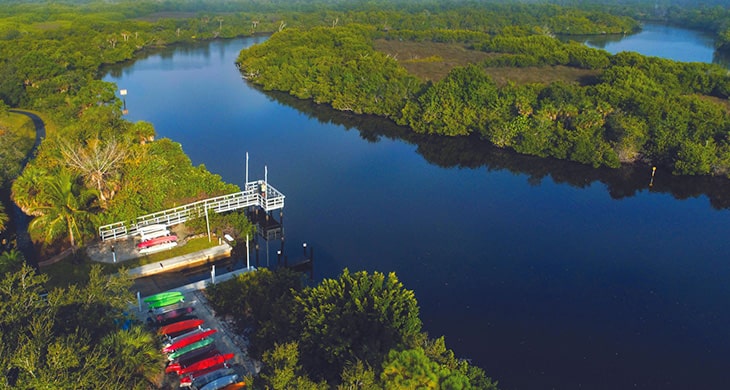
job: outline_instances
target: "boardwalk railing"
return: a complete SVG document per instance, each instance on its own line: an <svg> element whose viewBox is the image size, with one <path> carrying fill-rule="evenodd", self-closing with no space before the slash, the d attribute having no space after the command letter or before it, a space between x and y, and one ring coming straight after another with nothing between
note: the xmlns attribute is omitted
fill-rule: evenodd
<svg viewBox="0 0 730 390"><path fill-rule="evenodd" d="M179 224L191 219L205 217L206 213L211 211L219 213L255 206L259 207L266 211L278 210L284 207L284 195L263 180L247 183L244 191L203 200L162 211L138 217L137 219L129 222L118 222L99 227L99 234L102 241L124 238L138 234L140 228L161 223L168 226Z"/></svg>

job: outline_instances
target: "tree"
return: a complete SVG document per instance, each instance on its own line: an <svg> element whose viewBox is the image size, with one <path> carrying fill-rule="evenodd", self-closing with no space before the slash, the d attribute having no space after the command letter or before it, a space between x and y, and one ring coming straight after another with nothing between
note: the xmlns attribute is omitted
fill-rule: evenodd
<svg viewBox="0 0 730 390"><path fill-rule="evenodd" d="M281 390L325 390L330 388L326 382L317 383L308 378L302 368L299 362L299 356L298 343L294 342L277 345L271 350L266 352L263 357L264 368L261 373L260 377L264 389ZM259 383L256 384L258 388Z"/></svg>
<svg viewBox="0 0 730 390"><path fill-rule="evenodd" d="M94 187L98 192L101 206L104 207L108 199L113 198L115 192L110 185L110 180L118 176L124 160L128 153L128 149L121 143L113 139L105 142L98 138L86 140L86 146L74 147L59 139L59 146L65 162L70 169L82 175L86 181Z"/></svg>
<svg viewBox="0 0 730 390"><path fill-rule="evenodd" d="M153 334L145 330L140 326L133 326L127 330L121 329L109 334L102 340L101 345L106 348L110 355L116 357L114 371L120 373L128 373L127 381L132 381L135 387L139 385L159 384L164 368L164 358Z"/></svg>
<svg viewBox="0 0 730 390"><path fill-rule="evenodd" d="M383 365L383 371L381 375L385 390L398 389L439 389L450 390L473 389L467 377L460 372L439 364L428 357L422 348L416 348L399 351L392 349Z"/></svg>
<svg viewBox="0 0 730 390"><path fill-rule="evenodd" d="M15 248L10 249L10 250L0 253L0 275L9 272L15 272L21 268L24 263L24 257L22 253Z"/></svg>
<svg viewBox="0 0 730 390"><path fill-rule="evenodd" d="M372 274L362 271L352 274L346 268L338 279L326 279L314 288L306 288L295 298L303 314L301 320L302 331L300 341L304 366L313 376L335 380L347 363L361 361L371 366L379 366L387 352L393 348L411 346L420 335L421 323L417 303L413 291L405 289L394 273L386 275L378 272Z"/></svg>
<svg viewBox="0 0 730 390"><path fill-rule="evenodd" d="M81 187L77 184L74 176L67 172L61 171L56 176L48 177L43 183L43 189L36 200L37 204L32 205L29 209L31 215L38 215L30 223L28 228L31 235L36 241L40 241L46 244L51 244L63 234L67 234L72 247L83 242L84 233L88 232L88 228L94 215L90 211L93 202L96 197L94 193Z"/></svg>
<svg viewBox="0 0 730 390"><path fill-rule="evenodd" d="M4 205L0 202L0 232L4 231L9 220L9 218L5 211Z"/></svg>
<svg viewBox="0 0 730 390"><path fill-rule="evenodd" d="M232 280L207 287L206 293L217 314L221 316L231 316L235 319L238 331L243 332L250 328L254 331L249 334L250 345L249 352L253 357L261 358L264 352L273 348L276 343L283 343L295 340L299 333L296 304L294 297L296 292L302 288L300 275L292 270L281 268L271 271L266 268L243 274Z"/></svg>

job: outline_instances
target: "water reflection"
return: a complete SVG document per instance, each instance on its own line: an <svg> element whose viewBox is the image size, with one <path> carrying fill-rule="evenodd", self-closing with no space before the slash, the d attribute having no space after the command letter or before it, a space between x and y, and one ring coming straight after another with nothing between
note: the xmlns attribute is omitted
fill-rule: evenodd
<svg viewBox="0 0 730 390"><path fill-rule="evenodd" d="M637 164L624 166L618 169L596 168L567 161L523 155L495 147L474 137L461 137L457 138L420 135L405 127L398 126L391 121L380 117L359 115L334 110L330 107L299 99L284 93L259 90L271 99L293 108L322 123L340 125L348 130L355 129L359 131L361 138L372 143L378 142L382 137L406 142L417 146L417 152L430 163L445 168L485 168L489 171L505 170L517 174L527 175L530 185L539 185L547 177L556 182L579 188L586 188L597 182L604 184L612 199L632 197L643 191L671 194L675 199L685 199L706 196L714 209L730 209L730 179L715 177L673 176L669 171L658 168L653 184L650 188L651 166Z"/></svg>

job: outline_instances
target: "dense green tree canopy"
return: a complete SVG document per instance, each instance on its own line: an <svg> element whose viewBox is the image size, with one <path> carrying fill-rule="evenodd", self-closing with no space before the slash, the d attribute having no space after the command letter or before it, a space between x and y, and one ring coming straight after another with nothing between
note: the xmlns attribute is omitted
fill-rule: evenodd
<svg viewBox="0 0 730 390"><path fill-rule="evenodd" d="M163 366L162 356L154 336L137 324L126 330L120 329L119 324L125 320L123 313L133 299L129 289L131 280L123 276L104 277L98 267L92 269L87 286L73 286L67 289L56 289L46 292L43 286L48 277L36 274L32 268L24 266L20 270L3 274L0 283L0 387L23 389L54 388L95 389L143 389L156 385Z"/></svg>
<svg viewBox="0 0 730 390"><path fill-rule="evenodd" d="M261 377L254 381L254 388L319 388L321 379L338 388L396 388L412 375L420 378L422 370L432 370L436 376L435 383L447 388L457 388L496 389L496 384L486 377L484 371L456 358L451 350L446 349L443 337L432 341L422 332L417 303L413 291L405 289L394 274L343 271L337 279L326 279L316 286L302 288L300 276L286 269L271 271L265 269L242 275L234 280L208 287L206 292L218 315L231 316L236 320L239 331L250 334L250 350L254 357L262 357L265 364ZM418 354L415 364L409 363L413 354Z"/></svg>

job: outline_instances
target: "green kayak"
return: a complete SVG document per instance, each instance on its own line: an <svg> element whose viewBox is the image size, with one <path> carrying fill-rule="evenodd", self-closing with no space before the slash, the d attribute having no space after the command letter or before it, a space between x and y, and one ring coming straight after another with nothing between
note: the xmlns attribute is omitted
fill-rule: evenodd
<svg viewBox="0 0 730 390"><path fill-rule="evenodd" d="M214 338L210 337L191 344L175 351L168 356L168 360L172 361L173 360L188 352L201 348L208 346L214 342Z"/></svg>
<svg viewBox="0 0 730 390"><path fill-rule="evenodd" d="M183 294L180 292L163 292L153 295L152 295L143 299L144 302L149 303L172 297L181 297Z"/></svg>
<svg viewBox="0 0 730 390"><path fill-rule="evenodd" d="M177 295L179 296L173 296L154 301L148 303L149 308L154 309L163 307L171 305L184 301L184 297L181 295Z"/></svg>

